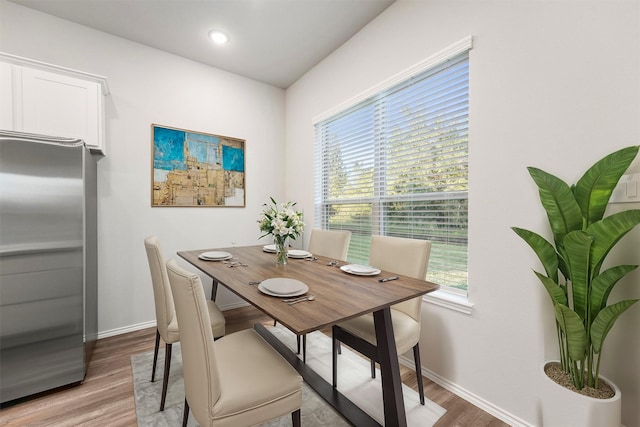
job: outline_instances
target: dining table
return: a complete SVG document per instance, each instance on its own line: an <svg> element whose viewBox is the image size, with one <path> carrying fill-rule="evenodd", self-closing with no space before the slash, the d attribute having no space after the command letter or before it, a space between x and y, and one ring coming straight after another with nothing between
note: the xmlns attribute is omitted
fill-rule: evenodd
<svg viewBox="0 0 640 427"><path fill-rule="evenodd" d="M215 299L219 284L223 286L294 333L300 336L338 324L346 320L372 313L374 318L378 357L380 367L384 408L384 426L407 426L398 356L395 343L390 309L393 304L418 297L439 288L438 284L382 270L377 274L350 274L346 262L315 255L289 259L285 265L277 265L275 254L267 251L267 246L254 245L228 248L206 248L194 250L179 251L177 255L213 279L211 299ZM309 386L352 424L359 426L379 426L380 424L359 408L311 369L259 322L254 329L297 370ZM304 283L308 288L306 295L314 295L313 300L291 305L283 303L281 295L265 293L259 284L264 281L276 278L292 279ZM201 256L208 252L228 252L232 260L210 260ZM396 279L385 281L379 280L391 277Z"/></svg>

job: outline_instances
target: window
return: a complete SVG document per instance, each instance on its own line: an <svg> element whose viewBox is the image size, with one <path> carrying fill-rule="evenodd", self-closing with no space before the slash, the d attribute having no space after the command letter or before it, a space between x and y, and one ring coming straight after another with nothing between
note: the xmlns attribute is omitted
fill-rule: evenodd
<svg viewBox="0 0 640 427"><path fill-rule="evenodd" d="M446 59L358 102L346 109L316 122L315 126L316 160L316 190L315 194L316 226L321 228L351 230L352 236L348 256L350 262L367 263L371 235L385 235L430 240L432 244L427 280L440 284L443 289L466 294L467 284L468 177L468 48Z"/></svg>

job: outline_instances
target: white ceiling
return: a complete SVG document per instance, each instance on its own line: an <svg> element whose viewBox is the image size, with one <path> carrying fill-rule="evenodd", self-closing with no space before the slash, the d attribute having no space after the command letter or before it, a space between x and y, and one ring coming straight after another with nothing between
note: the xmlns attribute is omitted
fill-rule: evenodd
<svg viewBox="0 0 640 427"><path fill-rule="evenodd" d="M9 0L15 3L50 14L117 36L282 88L288 87L392 4L396 0ZM223 46L215 45L207 36L212 28L222 30L230 36L230 42Z"/></svg>

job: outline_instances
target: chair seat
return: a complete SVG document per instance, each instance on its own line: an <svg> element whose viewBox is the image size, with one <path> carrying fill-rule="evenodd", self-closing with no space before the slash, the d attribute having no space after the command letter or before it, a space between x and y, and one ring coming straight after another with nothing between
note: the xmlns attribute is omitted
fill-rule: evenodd
<svg viewBox="0 0 640 427"><path fill-rule="evenodd" d="M292 412L301 407L302 396L301 389L302 377L252 329L246 329L223 337L215 342L215 351L217 360L221 394L213 409L213 419L217 426L254 425L278 417L287 412Z"/></svg>
<svg viewBox="0 0 640 427"><path fill-rule="evenodd" d="M223 314L214 301L207 300L207 307L209 312L209 316L211 321L212 330L214 338L218 338L225 335L225 319Z"/></svg>
<svg viewBox="0 0 640 427"><path fill-rule="evenodd" d="M420 324L414 320L411 316L397 310L391 309L391 314L393 327L397 350L399 355L403 354L411 349L420 340ZM362 316L342 322L338 325L343 329L348 331L356 335L374 345L377 345L373 315L367 314Z"/></svg>

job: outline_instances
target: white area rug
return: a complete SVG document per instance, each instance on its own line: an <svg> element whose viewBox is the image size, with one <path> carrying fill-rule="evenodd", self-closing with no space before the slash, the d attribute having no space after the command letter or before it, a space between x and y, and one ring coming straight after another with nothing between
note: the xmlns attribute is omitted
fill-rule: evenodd
<svg viewBox="0 0 640 427"><path fill-rule="evenodd" d="M370 371L370 362L349 350L346 346L342 344L342 354L338 355L338 380L337 389L369 415L384 426L384 420L381 379L381 373L377 369L376 378L372 379ZM437 404L425 398L425 406L420 404L418 393L404 384L402 386L408 426L423 427L433 426L443 414L447 411ZM331 339L321 332L315 332L307 336L307 347L306 364L328 382L332 383L332 358ZM296 336L284 328L279 326L269 329L277 338L295 352L297 348Z"/></svg>
<svg viewBox="0 0 640 427"><path fill-rule="evenodd" d="M176 427L181 425L184 399L180 344L173 344L171 370L164 412L159 411L164 359L163 345L159 354L155 382L150 382L153 357L153 351L131 356L138 427ZM355 403L376 420L383 424L382 390L379 371L375 379L371 379L369 362L343 346L342 353L338 358L338 390ZM304 427L329 426L348 426L349 424L329 405L307 386L303 383L303 402L301 420ZM418 393L403 384L403 392L408 425L418 427L431 427L447 411L441 407L425 398L425 406L420 405ZM307 365L331 383L331 339L319 331L307 335ZM295 352L296 348L296 336L281 326L268 329L282 342ZM263 424L263 427L291 426L291 417L288 415ZM187 426L198 426L192 415Z"/></svg>

